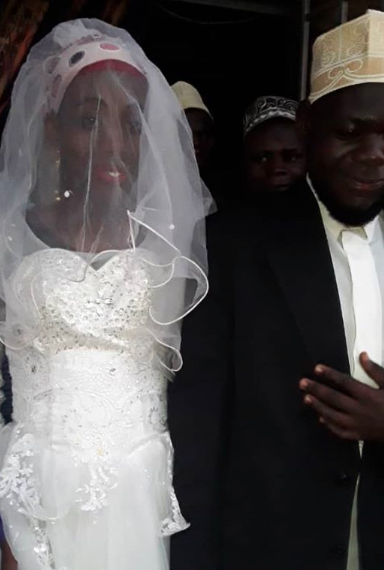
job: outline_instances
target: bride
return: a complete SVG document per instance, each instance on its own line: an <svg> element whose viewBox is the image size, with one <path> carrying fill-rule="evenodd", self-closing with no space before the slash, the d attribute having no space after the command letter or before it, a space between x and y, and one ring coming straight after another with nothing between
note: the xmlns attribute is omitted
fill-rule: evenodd
<svg viewBox="0 0 384 570"><path fill-rule="evenodd" d="M62 24L33 48L16 81L0 154L0 294L6 309L0 333L8 354L13 385L14 421L0 432L0 510L8 543L21 570L168 570L168 536L186 528L172 485L172 446L167 429L165 392L169 378L183 365L179 351L181 319L203 299L207 291L204 219L209 202L201 187L189 129L177 101L163 76L126 32L96 20L79 20Z"/></svg>

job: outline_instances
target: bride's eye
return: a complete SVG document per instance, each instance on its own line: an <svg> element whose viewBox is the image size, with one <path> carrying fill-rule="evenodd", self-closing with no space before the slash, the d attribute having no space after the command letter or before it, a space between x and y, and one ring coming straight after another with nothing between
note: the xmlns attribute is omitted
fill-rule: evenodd
<svg viewBox="0 0 384 570"><path fill-rule="evenodd" d="M92 115L86 115L81 118L81 126L87 130L92 130L97 124L97 117Z"/></svg>
<svg viewBox="0 0 384 570"><path fill-rule="evenodd" d="M141 123L139 120L135 119L129 119L127 122L128 127L130 134L134 135L135 134L140 134L141 132Z"/></svg>

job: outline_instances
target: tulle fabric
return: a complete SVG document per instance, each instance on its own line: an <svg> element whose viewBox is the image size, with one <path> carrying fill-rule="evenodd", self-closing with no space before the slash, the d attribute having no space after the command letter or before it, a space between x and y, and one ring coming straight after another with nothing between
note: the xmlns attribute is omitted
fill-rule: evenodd
<svg viewBox="0 0 384 570"><path fill-rule="evenodd" d="M0 502L6 537L18 562L18 570L103 570L129 568L152 570L168 570L169 534L160 532L162 523L169 515L169 490L172 484L169 468L172 458L170 443L165 437L142 443L119 467L114 479L114 486L108 493L108 508L101 509L93 514L78 508L76 491L84 482L90 480L89 467L74 465L70 451L61 447L56 451L47 448L34 458L34 468L42 485L42 501L45 517L40 513L22 513L5 499ZM7 448L12 449L16 439L20 437L10 425L3 429L1 436L1 451L3 461ZM56 500L59 488L62 494L60 503ZM177 530L186 528L186 523Z"/></svg>
<svg viewBox="0 0 384 570"><path fill-rule="evenodd" d="M42 323L31 346L8 350L13 386L14 421L1 432L0 508L8 541L21 569L54 570L73 569L111 570L135 567L139 570L162 570L167 568L168 536L188 527L182 516L172 484L173 449L167 429L166 404L167 379L160 352L165 349L154 336L147 323L151 321L149 313L158 288L167 283L159 269L148 264L145 253L139 249L99 254L103 262L89 267L83 281L69 281L62 276L86 265L86 261L75 252L57 249L46 249L25 258L16 275L20 301L35 306L42 316Z"/></svg>
<svg viewBox="0 0 384 570"><path fill-rule="evenodd" d="M166 381L181 367L180 342L182 319L202 301L208 291L204 220L212 202L199 177L190 129L179 103L159 70L148 59L128 33L96 20L78 20L61 24L32 49L16 81L0 153L0 296L6 315L0 325L0 337L7 350L13 382L14 422L1 432L0 509L7 537L21 570L168 570L168 535L186 528L172 485L172 446L166 426Z"/></svg>
<svg viewBox="0 0 384 570"><path fill-rule="evenodd" d="M78 20L60 25L32 49L15 83L10 112L4 133L0 155L0 296L7 307L6 318L0 328L0 335L5 345L14 348L25 346L33 340L42 315L19 302L12 277L23 258L45 247L61 247L82 252L90 265L94 256L104 250L132 248L132 239L151 255L155 263L165 267L172 264L172 274L166 296L152 309L157 335L163 344L179 350L181 319L203 299L207 290L207 266L204 217L212 207L212 201L199 176L189 126L177 100L161 73L147 58L128 33L98 20ZM72 280L83 280L84 273L76 272L65 276ZM174 259L170 260L168 244L174 251ZM172 363L165 361L164 366L172 370Z"/></svg>

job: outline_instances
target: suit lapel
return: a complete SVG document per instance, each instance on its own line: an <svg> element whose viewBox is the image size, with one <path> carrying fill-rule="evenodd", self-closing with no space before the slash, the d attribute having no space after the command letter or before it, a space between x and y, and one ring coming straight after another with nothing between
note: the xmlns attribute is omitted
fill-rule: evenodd
<svg viewBox="0 0 384 570"><path fill-rule="evenodd" d="M349 371L348 356L340 303L331 257L326 236L317 202L307 184L301 184L283 197L275 202L273 215L269 217L266 231L270 262L301 332L305 344L314 364L321 362L332 366L341 371Z"/></svg>

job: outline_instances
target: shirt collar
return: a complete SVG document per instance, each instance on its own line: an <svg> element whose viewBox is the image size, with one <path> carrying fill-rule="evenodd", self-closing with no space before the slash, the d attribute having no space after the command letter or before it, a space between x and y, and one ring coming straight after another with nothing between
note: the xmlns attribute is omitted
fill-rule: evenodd
<svg viewBox="0 0 384 570"><path fill-rule="evenodd" d="M311 180L309 174L306 176L307 182L318 203L322 219L324 226L335 239L338 240L343 230L362 230L370 243L373 239L375 230L378 224L379 216L378 216L363 226L356 227L356 228L345 225L333 218L324 204L320 200L318 197Z"/></svg>

